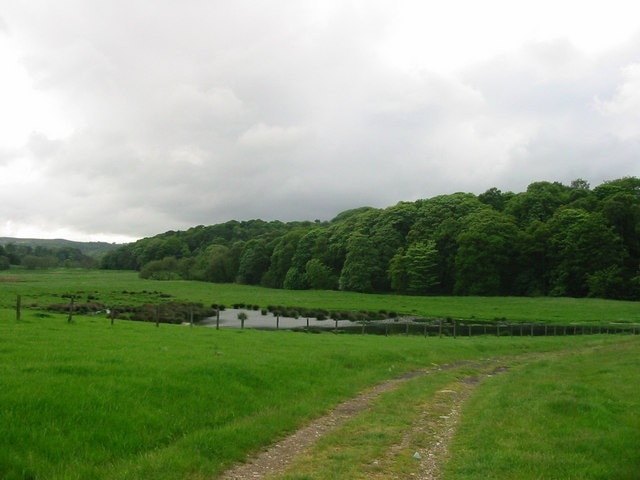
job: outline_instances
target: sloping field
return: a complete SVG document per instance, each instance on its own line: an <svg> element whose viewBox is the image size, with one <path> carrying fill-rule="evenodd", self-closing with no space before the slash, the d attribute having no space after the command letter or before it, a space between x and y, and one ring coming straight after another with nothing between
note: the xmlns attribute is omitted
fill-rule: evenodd
<svg viewBox="0 0 640 480"><path fill-rule="evenodd" d="M371 465L399 475L417 466L415 460L396 453L419 448L406 439L421 417L420 406L431 405L433 395L478 372L466 363L506 362L511 368L497 379L485 382L469 397L458 435L452 438L452 449L464 453L446 466L451 478L483 478L504 468L491 445L499 445L505 459L516 458L521 444L499 438L499 434L526 430L535 435L525 449L533 453L540 444L555 445L556 464L563 461L563 455L594 456L600 446L613 439L622 476L637 460L637 439L625 416L639 407L636 386L639 335L575 335L563 337L445 337L308 334L286 331L224 330L117 320L113 326L105 315L75 315L69 324L66 315L48 312L47 304L65 301L67 293L107 304L148 302L150 298L190 302L276 304L337 309L395 310L406 314L434 314L468 318L558 319L595 323L614 320L628 325L638 320L637 304L599 300L389 297L325 292L292 292L190 282L154 282L141 280L132 272L59 271L39 272L9 271L0 286L0 479L192 479L215 478L234 465L378 384L427 369L438 374L420 376L385 394L356 417L358 442L378 442L373 455L364 444L355 457L347 453L347 429L323 441L343 446L333 457L348 459L335 468L356 478L377 474ZM535 431L532 425L546 425L549 417L564 429L592 422L599 428L575 430L576 439L563 452L549 435L566 435L565 429ZM504 417L530 419L530 425L506 423L490 439L481 436L486 424L497 425ZM295 465L333 465L329 460L314 464L313 458L322 458L322 442ZM490 446L483 466L469 454L479 442ZM290 478L328 478L319 467L313 466L306 477L289 471ZM21 320L16 320L16 296L21 295ZM536 462L523 457L518 463L524 470ZM582 478L605 478L591 468ZM611 449L603 448L604 456L613 455ZM558 351L558 360L545 356ZM550 475L529 478L558 478Z"/></svg>
<svg viewBox="0 0 640 480"><path fill-rule="evenodd" d="M326 412L339 403L380 382L422 369L467 360L510 356L562 349L615 344L635 337L625 336L585 336L558 338L508 338L480 337L469 339L370 336L222 330L121 321L112 326L106 318L76 316L70 325L64 315L45 316L28 310L17 323L12 310L0 310L0 408L3 434L0 438L0 477L8 479L42 478L53 479L90 478L98 479L151 478L159 479L212 478L237 461Z"/></svg>

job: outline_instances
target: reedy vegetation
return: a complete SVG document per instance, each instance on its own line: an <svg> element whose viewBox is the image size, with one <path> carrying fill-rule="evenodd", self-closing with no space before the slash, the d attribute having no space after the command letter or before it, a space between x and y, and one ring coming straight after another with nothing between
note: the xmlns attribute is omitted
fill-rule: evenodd
<svg viewBox="0 0 640 480"><path fill-rule="evenodd" d="M171 231L126 245L103 257L102 267L110 269L137 269L143 277L161 279L193 279L214 282L228 282L288 289L335 289L360 292L392 292L419 295L487 295L599 297L640 300L640 179L629 177L603 183L593 189L580 179L567 186L556 182L535 182L522 193L502 192L494 187L480 195L457 193L409 202L382 209L364 207L344 212L329 222L232 221L207 227L199 226L183 231Z"/></svg>

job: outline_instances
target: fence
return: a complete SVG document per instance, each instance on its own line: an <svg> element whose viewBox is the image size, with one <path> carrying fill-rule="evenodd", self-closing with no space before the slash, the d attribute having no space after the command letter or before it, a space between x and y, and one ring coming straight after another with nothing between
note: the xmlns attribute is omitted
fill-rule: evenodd
<svg viewBox="0 0 640 480"><path fill-rule="evenodd" d="M598 325L573 323L569 324L523 323L499 322L500 323L469 322L454 320L447 321L433 320L400 320L396 322L382 321L375 321L363 322L359 325L344 327L339 329L347 333L354 333L388 335L404 334L409 335L421 335L427 337L447 337L496 336L556 336L579 335L608 334L640 334L640 325L634 324L603 323Z"/></svg>
<svg viewBox="0 0 640 480"><path fill-rule="evenodd" d="M316 323L310 327L308 319L297 318L293 325L280 327L280 315L274 316L273 329L285 329L312 332L321 332L332 331L336 333L389 335L421 335L425 337L438 337L505 336L553 336L611 334L640 334L640 323L605 323L593 324L581 323L561 324L509 322L505 320L481 322L446 318L429 318L399 317L391 319L371 320L333 320L329 318L323 321L321 327ZM50 305L49 310L68 314L68 322L72 322L73 313L93 314L104 313L113 325L115 318L151 322L157 326L161 323L188 323L192 325L217 314L216 326L219 326L219 310L203 307L202 304L190 303L168 302L131 307L106 306L96 303L84 303L74 302L74 296L68 295L69 303ZM16 320L21 319L22 297L18 294L16 302ZM244 324L238 318L237 325L226 325L237 327Z"/></svg>

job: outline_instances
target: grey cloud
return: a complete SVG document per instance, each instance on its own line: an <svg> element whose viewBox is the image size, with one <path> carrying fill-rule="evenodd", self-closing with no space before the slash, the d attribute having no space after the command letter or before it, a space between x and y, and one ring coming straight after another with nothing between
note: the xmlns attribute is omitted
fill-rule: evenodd
<svg viewBox="0 0 640 480"><path fill-rule="evenodd" d="M160 2L151 10L146 2L74 2L60 10L44 2L41 15L16 12L6 21L24 37L26 61L39 89L60 99L77 129L66 138L54 139L35 133L24 150L0 155L0 166L23 155L43 177L12 190L20 218L45 225L73 225L82 232L108 232L138 237L194 225L249 218L292 220L330 219L342 210L365 205L384 207L400 201L459 191L481 192L493 186L518 191L536 179L568 181L581 176L594 183L610 177L639 174L631 160L639 132L628 126L636 119L637 72L629 65L633 46L596 58L586 56L566 40L527 45L453 75L426 70L405 71L385 64L375 50L387 27L386 10L342 4L323 13L316 2L193 2L189 8ZM9 207L0 209L0 222L13 217Z"/></svg>

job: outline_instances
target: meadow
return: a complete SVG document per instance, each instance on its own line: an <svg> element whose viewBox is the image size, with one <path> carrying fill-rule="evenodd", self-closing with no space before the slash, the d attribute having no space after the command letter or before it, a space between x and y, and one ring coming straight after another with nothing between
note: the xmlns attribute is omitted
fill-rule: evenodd
<svg viewBox="0 0 640 480"><path fill-rule="evenodd" d="M637 321L637 303L562 299L524 299L518 308L518 299L450 299L448 307L444 299L357 295L334 292L288 292L192 282L156 282L139 279L131 272L10 272L0 286L0 479L195 479L214 478L226 468L372 385L420 369L470 360L502 359L513 366L508 373L484 383L470 401L454 447L463 454L447 464L447 478L513 478L513 470L527 472L545 455L553 455L550 470L521 478L570 478L552 474L567 457L582 468L580 478L613 478L601 474L616 467L621 479L637 465L638 423L632 414L640 405L637 383L639 336L629 335L593 335L539 338L522 337L424 338L420 336L314 335L284 331L220 330L117 320L113 326L104 315L78 316L69 324L65 315L46 312L41 306L58 301L66 293L90 294L106 302L147 301L148 292L161 291L183 301L228 303L285 304L327 308L403 309L403 304L421 314L441 308L443 314L462 317L471 310L476 317L512 316L526 322L533 315L545 319L544 312L574 321ZM469 369L416 379L379 400L385 415L373 409L358 420L359 433L396 426L382 435L359 435L351 456L346 444L339 458L350 458L344 478L366 478L370 448L383 449L393 445L411 421L414 407L438 389L469 373ZM16 320L14 306L18 293L24 301L20 322ZM327 478L318 467L302 478ZM401 462L390 467L400 472L412 467ZM502 420L501 429L485 428ZM560 434L569 441L564 444L554 437ZM495 314L492 304L506 309ZM514 466L504 459L519 458ZM588 457L591 468L579 462ZM598 470L591 465L602 457Z"/></svg>
<svg viewBox="0 0 640 480"><path fill-rule="evenodd" d="M376 294L315 290L294 291L233 284L215 284L206 282L142 280L136 272L124 271L59 269L44 271L12 270L0 276L0 307L14 308L17 294L22 295L23 305L41 308L49 304L66 301L61 295L74 294L81 300L89 297L108 305L131 304L172 300L187 302L199 302L206 306L216 303L228 306L238 303L254 304L264 308L270 305L299 306L335 310L395 311L400 314L430 317L448 317L484 321L503 319L513 322L538 322L564 324L576 323L597 325L607 323L640 324L640 310L637 302L586 298L581 299L558 297L432 297ZM162 299L157 294L164 294L170 297Z"/></svg>

